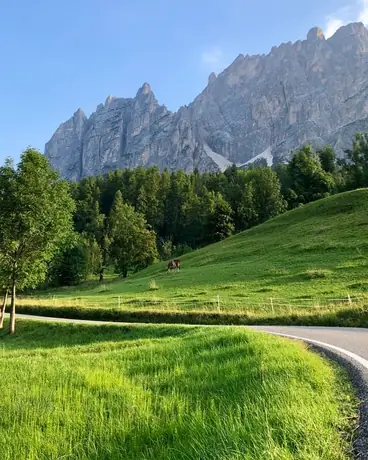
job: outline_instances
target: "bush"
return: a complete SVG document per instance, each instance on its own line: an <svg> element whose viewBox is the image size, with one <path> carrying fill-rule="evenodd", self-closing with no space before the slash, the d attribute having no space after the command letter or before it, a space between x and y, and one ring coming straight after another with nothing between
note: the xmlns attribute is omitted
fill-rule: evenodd
<svg viewBox="0 0 368 460"><path fill-rule="evenodd" d="M314 270L309 270L304 273L303 272L303 277L304 277L309 280L316 279L323 279L329 277L331 274L332 276L332 271L328 270L320 269L316 269Z"/></svg>
<svg viewBox="0 0 368 460"><path fill-rule="evenodd" d="M173 255L174 257L178 257L188 253L193 252L193 248L186 244L180 244L176 246L175 246L173 251Z"/></svg>
<svg viewBox="0 0 368 460"><path fill-rule="evenodd" d="M155 280L150 280L149 284L149 288L150 290L154 290L155 291L159 289L159 287L156 282Z"/></svg>

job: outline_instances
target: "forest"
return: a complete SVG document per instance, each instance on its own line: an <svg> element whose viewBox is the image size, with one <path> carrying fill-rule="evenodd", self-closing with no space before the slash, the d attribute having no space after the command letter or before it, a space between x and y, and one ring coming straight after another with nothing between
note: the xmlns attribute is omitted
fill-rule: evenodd
<svg viewBox="0 0 368 460"><path fill-rule="evenodd" d="M306 146L295 152L288 163L268 167L260 162L245 169L238 168L234 165L223 172L186 174L182 171L160 171L155 167L147 168L139 167L133 170L115 170L103 176L84 178L81 182L70 184L70 192L75 202L74 225L75 235L70 243L49 265L46 285L67 285L79 283L94 274L103 279L105 270L109 267L124 277L151 264L156 260L167 260L220 240L257 225L284 212L330 195L344 191L368 186L368 134L357 134L351 149L347 150L345 159L339 159L332 148L328 146L315 151L311 146Z"/></svg>
<svg viewBox="0 0 368 460"><path fill-rule="evenodd" d="M27 148L17 165L9 158L0 169L0 288L3 298L0 310L0 329L3 324L8 295L11 295L11 309L10 332L14 334L16 291L25 292L29 289L76 285L97 275L102 282L107 274L115 273L123 278L160 260L167 260L222 240L232 235L260 224L284 212L336 193L368 186L368 134L357 134L351 149L346 151L346 158L340 160L330 146L315 151L308 145L295 152L288 163L269 167L259 164L243 169L232 166L223 172L186 174L182 171L160 171L154 167L113 171L103 176L84 178L80 183L66 183L51 167L47 158L35 149Z"/></svg>

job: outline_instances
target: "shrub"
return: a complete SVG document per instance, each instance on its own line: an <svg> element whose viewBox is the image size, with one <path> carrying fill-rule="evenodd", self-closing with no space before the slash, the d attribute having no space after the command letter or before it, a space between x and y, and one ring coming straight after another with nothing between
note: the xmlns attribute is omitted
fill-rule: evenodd
<svg viewBox="0 0 368 460"><path fill-rule="evenodd" d="M150 280L149 285L149 289L155 291L159 289L159 287L156 282L155 280Z"/></svg>
<svg viewBox="0 0 368 460"><path fill-rule="evenodd" d="M100 293L102 293L110 291L110 289L105 285L107 284L104 284L100 285L100 287L98 291Z"/></svg>
<svg viewBox="0 0 368 460"><path fill-rule="evenodd" d="M311 269L313 270L309 270L303 273L303 277L304 277L309 280L316 279L323 279L328 277L332 275L332 271L324 269Z"/></svg>
<svg viewBox="0 0 368 460"><path fill-rule="evenodd" d="M175 247L174 246L173 255L175 257L177 257L193 252L193 248L186 244L180 244Z"/></svg>

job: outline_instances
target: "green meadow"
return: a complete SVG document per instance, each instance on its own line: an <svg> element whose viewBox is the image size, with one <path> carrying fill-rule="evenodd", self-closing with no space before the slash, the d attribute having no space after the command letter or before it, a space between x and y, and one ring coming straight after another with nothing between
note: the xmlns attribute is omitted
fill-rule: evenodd
<svg viewBox="0 0 368 460"><path fill-rule="evenodd" d="M41 292L33 296L20 298L18 311L43 314L117 320L157 321L254 323L319 324L368 326L367 302L368 296L368 188L332 196L286 213L263 224L221 242L183 256L180 273L167 273L167 263L159 263L131 276L126 280L111 278L102 284L92 281L81 286Z"/></svg>
<svg viewBox="0 0 368 460"><path fill-rule="evenodd" d="M240 328L147 325L135 326L90 326L66 324L49 324L19 320L15 337L0 331L0 378L3 383L0 401L1 426L0 449L2 460L102 460L144 459L177 460L259 460L269 459L302 460L340 460L350 458L353 426L356 415L356 404L344 374L319 356L308 351L305 345Z"/></svg>

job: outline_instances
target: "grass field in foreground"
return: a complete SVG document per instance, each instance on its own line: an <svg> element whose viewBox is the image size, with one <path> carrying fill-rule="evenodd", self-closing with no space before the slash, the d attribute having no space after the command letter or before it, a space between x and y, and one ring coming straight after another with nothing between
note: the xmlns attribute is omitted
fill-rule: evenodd
<svg viewBox="0 0 368 460"><path fill-rule="evenodd" d="M356 407L349 384L341 371L306 349L306 345L238 328L143 325L131 327L66 325L19 321L17 336L11 337L0 331L0 378L3 383L0 401L1 426L0 449L2 460L54 460L58 459L89 460L157 459L164 460L282 460L339 460L350 458L351 436Z"/></svg>
<svg viewBox="0 0 368 460"><path fill-rule="evenodd" d="M212 321L224 321L224 314L243 315L243 319L229 317L227 322L245 322L280 321L285 323L324 324L368 326L368 188L330 197L284 214L266 223L223 241L182 257L182 269L180 273L166 273L166 263L156 264L126 280L108 281L102 285L93 282L74 288L62 289L41 293L36 296L20 299L19 303L23 310L35 313L52 313L67 316L130 320L143 320L186 321L185 313L192 313L186 320L194 322L208 322L205 314L213 314ZM348 298L349 295L353 303L330 301L330 299ZM95 311L85 311L89 307Z"/></svg>

